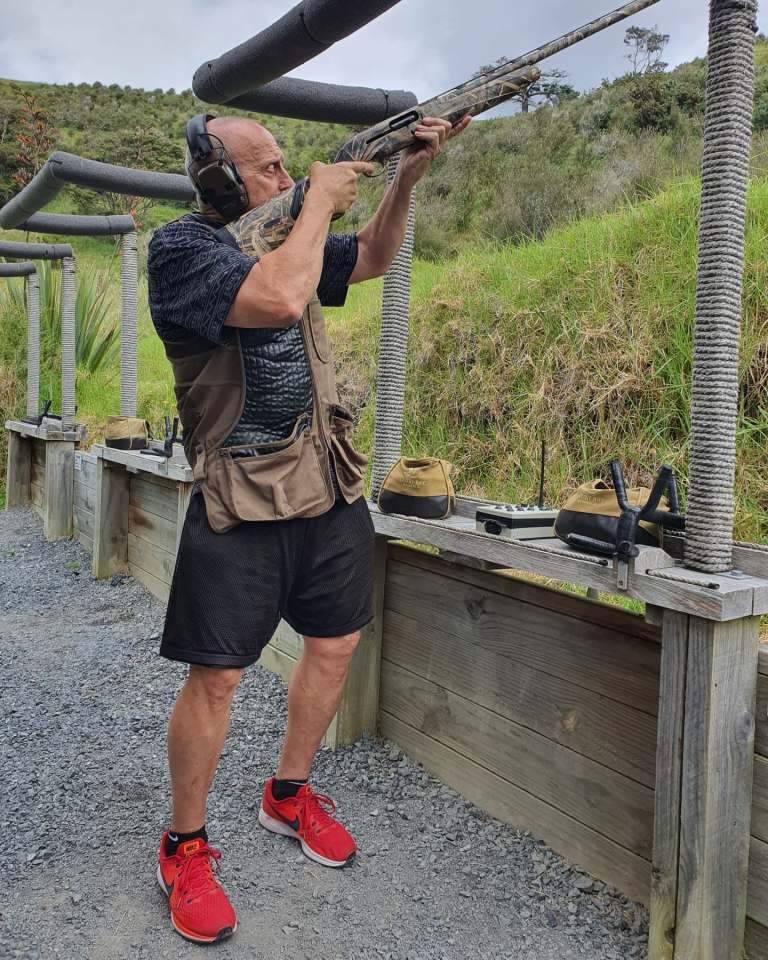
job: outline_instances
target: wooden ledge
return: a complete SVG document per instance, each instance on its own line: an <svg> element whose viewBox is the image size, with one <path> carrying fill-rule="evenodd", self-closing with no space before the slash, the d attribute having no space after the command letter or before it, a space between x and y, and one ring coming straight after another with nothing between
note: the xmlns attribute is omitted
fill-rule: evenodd
<svg viewBox="0 0 768 960"><path fill-rule="evenodd" d="M181 445L177 445L173 457L169 459L161 456L149 456L136 451L121 450L100 444L94 444L90 450L99 459L124 466L129 473L146 473L190 484L193 482L193 473L183 452Z"/></svg>
<svg viewBox="0 0 768 960"><path fill-rule="evenodd" d="M40 425L19 421L9 420L5 422L5 429L14 432L26 438L43 440L80 442L85 439L87 432L85 425L76 423L73 430L62 431L60 421L44 418Z"/></svg>
<svg viewBox="0 0 768 960"><path fill-rule="evenodd" d="M456 514L444 520L426 520L394 514L383 514L372 500L368 502L376 533L391 539L402 539L436 547L457 557L465 556L504 568L522 571L620 596L628 596L656 606L716 621L726 621L768 613L768 580L743 574L705 574L683 568L668 554L657 548L640 548L640 556L630 565L628 587L624 591L617 586L618 565L608 558L587 558L555 538L527 541L515 541L476 531L474 513L477 505L488 501L459 497Z"/></svg>

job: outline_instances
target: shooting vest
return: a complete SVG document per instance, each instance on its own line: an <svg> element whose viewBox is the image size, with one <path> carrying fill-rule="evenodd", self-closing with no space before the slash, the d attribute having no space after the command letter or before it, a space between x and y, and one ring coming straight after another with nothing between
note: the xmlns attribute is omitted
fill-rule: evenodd
<svg viewBox="0 0 768 960"><path fill-rule="evenodd" d="M214 532L224 533L242 521L263 521L316 516L332 508L335 498L330 471L334 469L340 492L348 504L363 494L362 475L369 458L355 450L349 436L354 423L351 413L339 404L334 365L319 299L315 296L305 309L299 324L312 382L313 408L299 415L288 438L268 443L221 447L241 417L246 396L245 373L239 330L235 328L232 342L221 346L196 335L164 343L166 354L173 367L177 405L183 427L185 453L204 496L208 520Z"/></svg>

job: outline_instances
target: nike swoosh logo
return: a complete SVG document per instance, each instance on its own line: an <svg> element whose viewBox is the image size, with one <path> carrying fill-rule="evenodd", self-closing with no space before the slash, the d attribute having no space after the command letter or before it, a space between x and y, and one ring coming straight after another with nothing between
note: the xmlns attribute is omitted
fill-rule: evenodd
<svg viewBox="0 0 768 960"><path fill-rule="evenodd" d="M299 818L295 818L294 820L290 821L286 821L290 827L291 826L294 830L298 831L300 825L300 821Z"/></svg>

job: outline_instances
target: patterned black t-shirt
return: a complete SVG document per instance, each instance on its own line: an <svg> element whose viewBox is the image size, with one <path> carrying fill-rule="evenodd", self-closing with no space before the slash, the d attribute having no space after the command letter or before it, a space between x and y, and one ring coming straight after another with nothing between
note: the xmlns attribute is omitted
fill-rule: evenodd
<svg viewBox="0 0 768 960"><path fill-rule="evenodd" d="M149 246L147 269L149 304L154 326L161 339L168 341L181 338L193 332L217 344L230 342L236 331L224 323L240 286L254 264L254 259L215 237L211 229L220 226L196 214L190 214L155 231ZM310 372L298 321L293 325L270 328L239 328L245 370L246 394L242 416L222 445L229 446L277 441L290 435L297 417L313 406ZM341 306L345 302L349 279L357 260L357 236L353 235L329 235L326 242L323 269L317 293L323 306Z"/></svg>

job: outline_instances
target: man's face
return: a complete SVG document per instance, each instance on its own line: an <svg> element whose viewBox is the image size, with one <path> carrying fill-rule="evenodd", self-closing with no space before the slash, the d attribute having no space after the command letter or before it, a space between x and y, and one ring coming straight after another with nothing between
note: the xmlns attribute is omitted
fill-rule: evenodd
<svg viewBox="0 0 768 960"><path fill-rule="evenodd" d="M243 143L238 145L236 160L238 169L247 189L250 209L257 208L280 193L292 186L294 182L284 167L284 157L274 138L264 128L257 128L250 143Z"/></svg>

